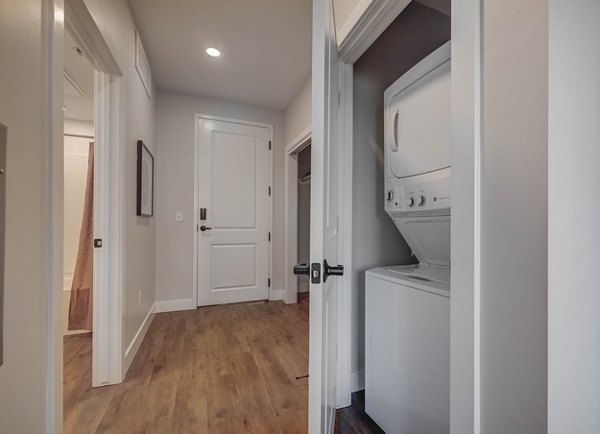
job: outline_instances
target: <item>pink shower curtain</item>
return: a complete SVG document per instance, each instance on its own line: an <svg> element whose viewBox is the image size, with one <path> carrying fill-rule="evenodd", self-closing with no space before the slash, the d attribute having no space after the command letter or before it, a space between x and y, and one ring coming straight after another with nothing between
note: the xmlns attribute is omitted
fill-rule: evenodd
<svg viewBox="0 0 600 434"><path fill-rule="evenodd" d="M90 142L89 147L88 166L83 215L77 256L70 298L68 321L68 330L74 330L83 329L92 331L93 295L93 202L94 180L94 143Z"/></svg>

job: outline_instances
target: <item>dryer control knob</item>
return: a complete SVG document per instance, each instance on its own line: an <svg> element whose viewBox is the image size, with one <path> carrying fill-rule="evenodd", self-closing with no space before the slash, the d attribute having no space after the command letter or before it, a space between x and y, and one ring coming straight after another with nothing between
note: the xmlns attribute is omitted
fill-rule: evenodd
<svg viewBox="0 0 600 434"><path fill-rule="evenodd" d="M413 207L415 202L413 197L409 197L407 200L407 204L409 207Z"/></svg>
<svg viewBox="0 0 600 434"><path fill-rule="evenodd" d="M420 197L419 195L418 203L416 203L420 206L423 206L425 203L425 198L422 194Z"/></svg>

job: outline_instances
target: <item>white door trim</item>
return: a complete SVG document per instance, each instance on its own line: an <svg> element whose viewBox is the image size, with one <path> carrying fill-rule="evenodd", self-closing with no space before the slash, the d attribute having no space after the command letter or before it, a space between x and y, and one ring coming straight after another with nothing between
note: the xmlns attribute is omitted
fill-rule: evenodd
<svg viewBox="0 0 600 434"><path fill-rule="evenodd" d="M269 230L272 235L272 242L269 243L269 274L271 281L271 285L269 289L269 301L277 298L275 289L273 283L273 234L273 199L274 195L273 174L273 155L275 143L273 141L273 125L237 119L204 114L200 113L195 113L194 118L194 214L194 225L192 234L193 242L193 290L192 295L195 306L198 306L198 265L199 247L198 238L199 216L199 194L200 190L199 185L199 145L200 147L199 139L200 135L199 126L199 119L205 119L233 123L250 126L266 128L269 130L269 139L271 144L271 148L269 158L269 168L270 172L269 176L272 193L269 199Z"/></svg>
<svg viewBox="0 0 600 434"><path fill-rule="evenodd" d="M115 59L89 11L82 0L67 0L65 6L65 28L82 48L95 70L95 140L94 152L95 180L94 217L94 237L103 239L104 248L94 250L94 261L92 383L93 387L122 383L127 367L124 362L122 341L123 335L123 310L124 242L123 229L125 225L125 199L124 139L122 112L121 72Z"/></svg>
<svg viewBox="0 0 600 434"><path fill-rule="evenodd" d="M302 131L286 148L285 165L285 186L284 231L284 302L288 304L297 303L298 286L296 277L293 273L293 267L297 263L298 237L298 220L297 216L298 204L298 166L296 154L306 147L310 143L311 137L311 127L309 126Z"/></svg>
<svg viewBox="0 0 600 434"><path fill-rule="evenodd" d="M451 26L452 75L452 184L451 261L452 265L451 284L452 289L451 306L451 347L450 408L451 432L472 433L477 434L481 433L480 414L481 386L480 381L480 357L481 229L481 197L482 145L482 52L483 0L452 1Z"/></svg>
<svg viewBox="0 0 600 434"><path fill-rule="evenodd" d="M341 42L338 42L340 61L351 64L357 61L360 57L369 47L397 17L412 0L362 0L357 4L346 22L341 29L340 34Z"/></svg>
<svg viewBox="0 0 600 434"><path fill-rule="evenodd" d="M45 433L49 434L62 432L63 424L63 309L62 297L63 263L63 199L64 131L62 107L63 103L64 45L64 9L63 0L42 0L41 31L43 108L42 106L43 133L41 147L46 162L43 167L46 186L43 196L44 226L41 231L46 240L45 250L41 252L44 265L44 271L42 296L44 305L46 345L44 349L45 369Z"/></svg>

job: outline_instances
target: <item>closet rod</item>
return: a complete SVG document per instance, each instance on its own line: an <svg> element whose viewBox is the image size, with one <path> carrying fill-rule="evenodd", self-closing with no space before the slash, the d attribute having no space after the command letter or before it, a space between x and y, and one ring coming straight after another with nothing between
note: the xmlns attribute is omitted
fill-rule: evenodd
<svg viewBox="0 0 600 434"><path fill-rule="evenodd" d="M85 138L94 140L94 136L85 135L75 134L64 133L64 136L68 137Z"/></svg>

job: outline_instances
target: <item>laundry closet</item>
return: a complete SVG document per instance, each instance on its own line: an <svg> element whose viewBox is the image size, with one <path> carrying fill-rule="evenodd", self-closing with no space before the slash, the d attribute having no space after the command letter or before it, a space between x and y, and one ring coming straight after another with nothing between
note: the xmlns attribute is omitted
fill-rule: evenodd
<svg viewBox="0 0 600 434"><path fill-rule="evenodd" d="M353 390L365 389L366 411L386 432L447 432L449 412L449 356L450 190L449 83L450 77L450 1L412 1L353 65L353 121L352 300L353 312L352 349ZM410 275L412 289L438 285L442 295L430 312L432 317L438 317L437 327L442 329L438 335L402 335L397 332L407 321L416 320L409 326L421 329L419 321L426 322L426 313L410 318L412 306L401 305L412 299L413 292L398 297L398 287L388 287L386 296L378 283L393 280L403 273ZM442 378L423 379L418 371L409 381L403 376L404 362L413 355L412 364L420 357L435 357L432 367ZM410 402L412 396L428 401L439 394L429 408ZM423 345L399 351L398 346L422 341ZM391 98L402 93L400 106L393 106ZM416 129L421 115L425 120ZM407 178L417 182L407 186ZM419 390L430 389L419 396ZM427 137L419 141L414 137Z"/></svg>

